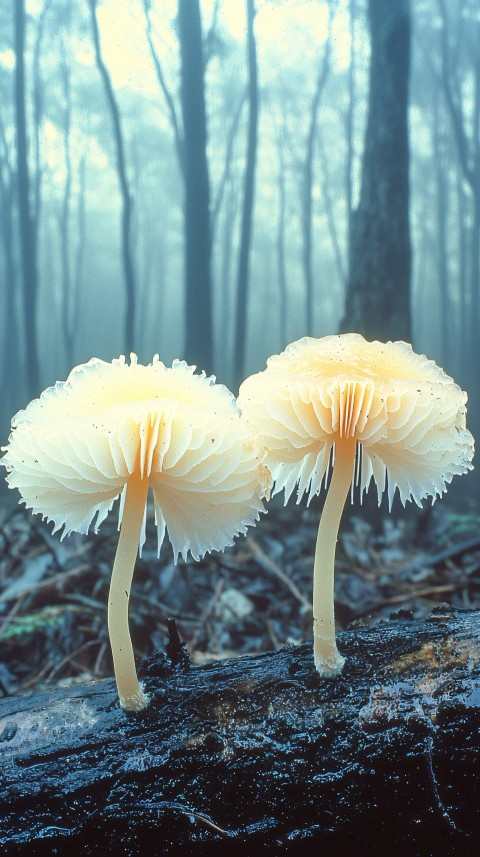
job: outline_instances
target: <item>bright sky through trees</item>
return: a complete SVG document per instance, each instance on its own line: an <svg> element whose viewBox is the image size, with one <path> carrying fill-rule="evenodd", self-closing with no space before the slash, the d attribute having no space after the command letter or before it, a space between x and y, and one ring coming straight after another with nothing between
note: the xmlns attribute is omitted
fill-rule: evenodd
<svg viewBox="0 0 480 857"><path fill-rule="evenodd" d="M142 0L106 0L97 7L104 55L116 86L138 91L148 97L158 96L158 88L145 36L145 24ZM283 5L273 2L267 2L259 5L255 25L259 45L274 56L278 54L295 66L305 49L305 40L301 34L308 33L309 50L313 51L323 44L327 36L328 18L328 7L326 3L299 2L291 1ZM240 42L245 40L245 12L244 3L237 0L223 0L219 9L219 22L232 38ZM348 65L350 40L346 2L342 1L339 6L333 29L333 43L335 60L339 68L344 68ZM156 28L160 57L163 53L167 59L177 51L174 28ZM78 46L77 61L86 65L94 65L91 41L86 39L84 47ZM176 15L176 0L168 0L162 7L162 18L173 23ZM206 0L202 5L204 29L209 27L213 11L213 0ZM289 32L289 50L285 50L285 34ZM275 63L270 67L275 70Z"/></svg>

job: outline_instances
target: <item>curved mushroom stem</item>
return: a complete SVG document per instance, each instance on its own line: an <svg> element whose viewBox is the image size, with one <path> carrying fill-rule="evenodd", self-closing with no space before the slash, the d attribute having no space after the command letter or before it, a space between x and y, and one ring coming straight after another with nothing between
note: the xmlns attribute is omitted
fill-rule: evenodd
<svg viewBox="0 0 480 857"><path fill-rule="evenodd" d="M342 513L351 484L355 459L356 438L344 438L336 442L335 461L331 480L320 521L316 545L314 569L313 606L314 660L317 671L324 677L335 676L341 672L345 659L338 652L335 635L334 600L334 566L337 537Z"/></svg>
<svg viewBox="0 0 480 857"><path fill-rule="evenodd" d="M143 691L137 678L128 622L128 610L130 591L149 486L148 479L141 479L139 475L133 474L127 483L126 493L118 545L112 572L108 603L108 627L120 704L125 710L138 711L148 704L148 697Z"/></svg>

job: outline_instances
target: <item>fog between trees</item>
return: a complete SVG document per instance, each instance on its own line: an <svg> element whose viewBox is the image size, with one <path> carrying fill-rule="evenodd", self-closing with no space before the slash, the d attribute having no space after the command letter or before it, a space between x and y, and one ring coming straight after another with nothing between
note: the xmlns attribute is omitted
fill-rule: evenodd
<svg viewBox="0 0 480 857"><path fill-rule="evenodd" d="M2 435L5 439L11 415L44 387L66 377L71 366L95 356L109 360L132 349L147 363L156 351L166 363L183 356L234 388L245 375L263 368L266 357L305 334L320 336L351 328L377 338L410 338L416 350L436 359L470 394L469 426L475 434L478 423L480 171L480 0L422 0L409 6L407 0L249 1L86 0L73 4L67 0L11 0L0 8L0 240ZM387 66L371 64L370 38L376 26ZM389 174L390 187L402 187L406 215L400 217L396 194L383 193L383 175ZM401 291L389 275L403 277ZM390 132L391 148L381 150ZM396 23L385 19L386 6Z"/></svg>

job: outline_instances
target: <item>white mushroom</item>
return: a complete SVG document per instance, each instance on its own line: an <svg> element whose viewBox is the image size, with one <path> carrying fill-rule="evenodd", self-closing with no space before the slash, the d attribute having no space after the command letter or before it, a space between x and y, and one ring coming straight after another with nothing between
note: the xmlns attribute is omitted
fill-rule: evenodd
<svg viewBox="0 0 480 857"><path fill-rule="evenodd" d="M108 609L108 625L120 703L125 709L140 710L148 700L137 679L128 625L128 604L137 548L144 540L147 493L152 488L159 551L167 528L176 559L189 553L196 559L233 543L233 538L255 522L263 509L262 498L268 495L271 479L248 423L241 418L232 393L204 374L194 375L195 368L177 360L169 369L156 356L148 366L140 365L134 353L128 366L123 356L108 363L96 358L73 369L66 381L49 388L12 419L12 431L2 464L7 468L9 487L18 489L27 508L54 522L54 531L86 533L93 522L96 531L120 494L121 529L111 580Z"/></svg>
<svg viewBox="0 0 480 857"><path fill-rule="evenodd" d="M324 676L339 674L345 662L336 647L333 600L335 548L341 516L348 492L358 484L361 496L374 478L380 500L386 488L391 506L396 489L402 502L413 499L419 506L424 497L442 495L454 475L464 473L472 468L473 439L465 423L467 395L434 362L414 353L410 345L403 342L367 342L361 335L353 333L317 339L306 337L288 346L284 352L268 359L266 370L250 377L242 384L237 402L242 411L258 430L260 441L268 450L265 460L273 475L276 493L284 489L286 503L296 485L298 502L306 490L309 500L321 490L322 480L327 480L329 464L334 467L319 527L315 557L313 606L314 626L314 657L317 670Z"/></svg>

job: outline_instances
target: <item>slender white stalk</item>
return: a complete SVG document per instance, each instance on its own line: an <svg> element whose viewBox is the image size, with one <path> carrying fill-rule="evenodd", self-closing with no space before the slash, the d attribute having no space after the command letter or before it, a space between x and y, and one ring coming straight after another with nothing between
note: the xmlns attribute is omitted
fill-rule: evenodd
<svg viewBox="0 0 480 857"><path fill-rule="evenodd" d="M336 546L340 522L346 499L351 485L355 460L356 439L352 438L344 438L336 442L335 461L331 480L320 521L316 545L314 568L313 606L314 660L317 671L323 676L335 676L341 672L345 660L338 652L335 635L334 600L334 567Z"/></svg>
<svg viewBox="0 0 480 857"><path fill-rule="evenodd" d="M148 698L141 688L137 678L132 645L129 631L128 616L129 597L148 491L148 478L141 479L139 475L133 474L127 484L120 535L111 578L108 605L108 627L120 704L125 710L138 711L148 704Z"/></svg>

